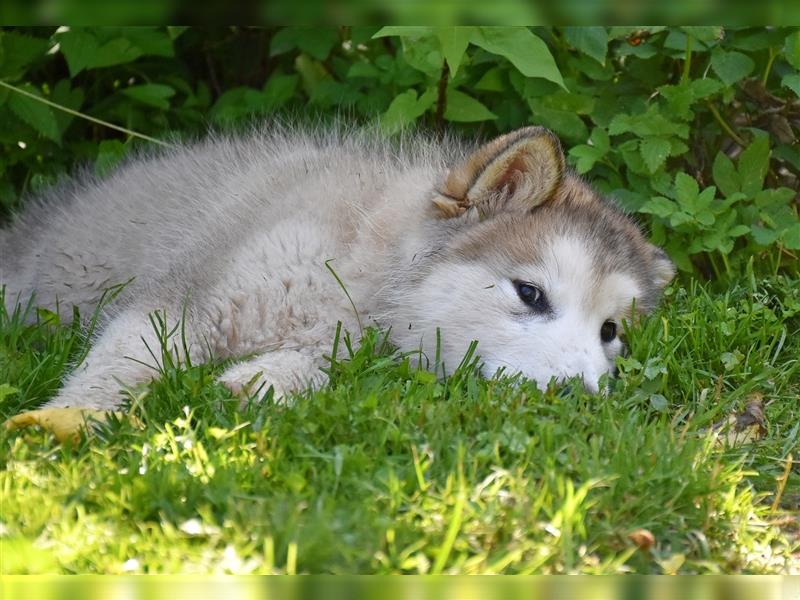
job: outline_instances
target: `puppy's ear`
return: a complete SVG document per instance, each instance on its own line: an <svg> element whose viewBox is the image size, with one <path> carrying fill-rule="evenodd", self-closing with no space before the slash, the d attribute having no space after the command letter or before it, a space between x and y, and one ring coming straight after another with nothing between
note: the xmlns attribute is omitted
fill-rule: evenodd
<svg viewBox="0 0 800 600"><path fill-rule="evenodd" d="M488 217L503 211L526 212L548 201L560 183L565 169L565 159L558 140L550 131L539 127L527 127L502 136L481 147L461 164L450 170L442 187L432 201L440 217L450 218L462 215L470 208L476 208L480 217Z"/></svg>
<svg viewBox="0 0 800 600"><path fill-rule="evenodd" d="M651 246L652 250L652 265L653 283L658 289L663 289L666 285L670 283L676 274L676 270L674 265L666 253L661 249L655 246Z"/></svg>

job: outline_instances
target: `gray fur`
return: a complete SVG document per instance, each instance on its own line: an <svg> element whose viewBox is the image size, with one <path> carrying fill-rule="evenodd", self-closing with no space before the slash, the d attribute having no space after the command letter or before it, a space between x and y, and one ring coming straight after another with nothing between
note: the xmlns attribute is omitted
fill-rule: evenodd
<svg viewBox="0 0 800 600"><path fill-rule="evenodd" d="M469 144L410 137L392 145L373 134L338 131L323 133L274 127L237 137L215 137L154 155L134 158L102 181L85 174L31 202L10 228L0 232L0 282L6 286L7 307L34 294L39 305L60 308L63 319L71 318L73 304L89 316L107 287L134 279L104 312L102 329L85 363L76 368L50 406L118 407L121 387L148 380L155 373L136 361L152 362L143 342L155 343L147 313L165 309L170 325L186 310L191 359L252 357L229 368L220 379L238 393L252 380L274 385L279 395L320 380L324 354L328 353L337 321L356 333L360 322L394 328L396 342L405 348L432 344L430 314L442 314L428 305L432 275L451 264L464 265L475 259L459 249L477 229L471 215L448 220L436 217L430 201L450 169L474 150ZM645 242L618 231L614 246L626 246L638 274L655 264ZM455 313L440 324L444 332L459 329L453 339L469 339L471 324ZM355 314L345 294L325 264L327 260L344 283L360 314ZM650 304L661 285L645 284L641 292ZM557 376L581 373L572 367L551 368L545 372ZM453 367L464 345L459 340L447 354ZM519 251L494 246L492 254L511 255ZM492 259L498 278L510 276ZM442 281L443 286L459 286L458 282ZM598 245L591 231L589 245Z"/></svg>

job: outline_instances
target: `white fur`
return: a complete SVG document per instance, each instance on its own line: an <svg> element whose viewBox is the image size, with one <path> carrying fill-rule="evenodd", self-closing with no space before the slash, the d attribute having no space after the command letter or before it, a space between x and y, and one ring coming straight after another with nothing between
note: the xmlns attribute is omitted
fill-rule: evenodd
<svg viewBox="0 0 800 600"><path fill-rule="evenodd" d="M415 303L408 302L409 312L405 315L412 327L398 323L402 338L409 344L419 337L429 350L435 342L437 327L442 337L442 355L446 366L453 367L457 365L473 340L479 340L478 350L484 362L484 373L490 376L502 368L506 374L520 373L544 386L554 377L559 381L580 374L587 388L597 392L600 375L613 372L615 359L622 347L619 339L603 345L599 331L605 320L612 320L620 324L629 311L632 299L638 296L638 285L625 273L615 273L597 282L588 249L576 239L554 238L541 264L507 267L502 270L490 270L487 266L467 263L442 265L431 274ZM512 281L515 279L538 284L555 310L553 315L520 315L522 305ZM460 316L456 322L452 318L453 311Z"/></svg>
<svg viewBox="0 0 800 600"><path fill-rule="evenodd" d="M448 249L472 224L435 219L430 208L432 193L451 165L469 151L459 144L408 140L398 148L363 135L329 136L276 130L240 138L213 139L156 157L135 159L102 182L89 178L54 190L22 215L12 229L0 232L6 303L35 294L40 305L59 306L66 320L74 303L88 316L107 286L136 278L104 312L103 326L85 363L76 369L49 405L112 408L121 403L120 388L155 376L147 346L158 347L147 313L164 309L170 327L185 313L188 351L194 363L214 358L247 357L224 372L220 380L237 393L249 383L274 385L279 395L322 381L323 356L329 353L337 321L356 334L360 322L392 328L394 341L407 350L421 346L430 357L435 352L436 328L441 328L445 365L452 369L475 338L488 375L502 367L545 384L551 379L581 374L587 386L596 390L598 376L611 370L621 344L601 345L598 332L605 319L621 319L640 290L632 277L620 272L598 280L592 260L593 249L576 238L554 236L547 244L548 251L525 265L464 260ZM513 316L524 309L510 281L515 278L540 283L556 311L553 319ZM359 312L355 313L344 291L326 266L326 260L341 279Z"/></svg>

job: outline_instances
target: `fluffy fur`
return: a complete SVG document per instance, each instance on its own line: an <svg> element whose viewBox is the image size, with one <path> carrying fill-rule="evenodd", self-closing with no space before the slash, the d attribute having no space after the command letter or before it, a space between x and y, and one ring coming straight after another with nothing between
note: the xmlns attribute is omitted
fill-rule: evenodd
<svg viewBox="0 0 800 600"><path fill-rule="evenodd" d="M393 144L366 133L314 133L274 128L242 137L218 137L153 156L134 159L105 179L79 178L32 202L9 229L0 232L1 277L9 307L35 293L37 304L59 308L63 319L71 318L73 304L89 315L107 287L133 279L104 311L101 330L85 362L76 368L49 406L116 407L124 400L119 389L154 376L147 346L158 346L148 313L165 310L169 327L185 313L188 348L192 361L247 357L224 372L220 380L236 392L261 383L274 386L278 395L322 381L323 355L329 352L337 321L357 334L360 321L391 329L394 341L404 350L421 349L433 356L439 327L445 366L456 366L473 339L489 376L500 368L546 382L579 374L593 390L600 375L611 370L621 342L602 343L599 332L604 321L628 318L633 301L639 311L650 311L674 270L665 255L647 242L631 220L566 169L557 139L542 128L525 128L480 147L453 141L437 142L418 137ZM519 297L515 281L532 282L545 293L550 311L534 312ZM358 311L357 315L326 262L344 283Z"/></svg>

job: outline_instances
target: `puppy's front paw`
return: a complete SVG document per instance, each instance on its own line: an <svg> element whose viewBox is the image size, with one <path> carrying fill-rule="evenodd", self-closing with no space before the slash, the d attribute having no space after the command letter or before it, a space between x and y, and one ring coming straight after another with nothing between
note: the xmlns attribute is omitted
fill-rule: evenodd
<svg viewBox="0 0 800 600"><path fill-rule="evenodd" d="M271 385L274 390L274 400L284 403L292 393L304 391L310 386L316 386L324 381L324 373L320 370L316 361L311 357L296 351L282 350L258 356L251 360L231 365L217 380L241 398L262 397Z"/></svg>
<svg viewBox="0 0 800 600"><path fill-rule="evenodd" d="M253 397L262 398L269 388L273 386L275 401L283 402L286 396L293 390L285 388L278 379L265 372L263 367L246 363L231 365L218 379L218 382L223 384L227 388L236 396L243 400Z"/></svg>

